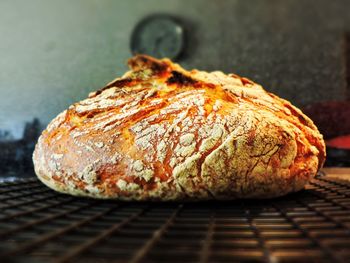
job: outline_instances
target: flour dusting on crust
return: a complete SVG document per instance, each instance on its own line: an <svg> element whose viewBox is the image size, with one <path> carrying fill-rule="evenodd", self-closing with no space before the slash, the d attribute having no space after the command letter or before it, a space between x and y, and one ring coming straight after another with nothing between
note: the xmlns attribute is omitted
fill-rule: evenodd
<svg viewBox="0 0 350 263"><path fill-rule="evenodd" d="M40 137L33 155L35 170L40 180L55 190L74 195L127 200L195 200L249 198L269 198L300 190L314 176L325 160L325 146L322 136L309 118L287 101L267 92L259 85L245 78L216 71L211 73L195 70L187 71L167 59L160 60L140 55L129 60L130 71L121 78L117 78L100 90L90 93L88 98L72 105L54 119Z"/></svg>

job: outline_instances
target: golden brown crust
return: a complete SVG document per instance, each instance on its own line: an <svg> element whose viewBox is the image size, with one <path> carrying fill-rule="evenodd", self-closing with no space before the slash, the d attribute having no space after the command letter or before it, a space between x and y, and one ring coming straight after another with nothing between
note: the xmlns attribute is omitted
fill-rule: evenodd
<svg viewBox="0 0 350 263"><path fill-rule="evenodd" d="M73 105L56 117L42 134L36 146L33 156L36 172L40 180L55 190L70 194L102 198L114 198L126 200L192 200L248 198L269 198L300 190L314 176L325 160L325 147L323 139L312 121L299 110L288 102L266 91L260 86L249 80L232 74L226 75L221 72L210 73L193 70L189 72L166 59L158 60L145 56L137 56L129 60L130 71L121 78L114 80L101 90L91 93L88 98Z"/></svg>

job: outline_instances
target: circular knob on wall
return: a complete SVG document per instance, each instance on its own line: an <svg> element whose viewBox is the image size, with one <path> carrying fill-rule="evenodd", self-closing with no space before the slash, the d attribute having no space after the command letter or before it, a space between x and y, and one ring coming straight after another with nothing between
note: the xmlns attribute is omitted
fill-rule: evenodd
<svg viewBox="0 0 350 263"><path fill-rule="evenodd" d="M166 57L175 60L183 51L185 42L184 29L180 22L175 18L169 15L161 14L157 14L146 17L137 24L132 33L130 46L133 54L145 54L159 58Z"/></svg>

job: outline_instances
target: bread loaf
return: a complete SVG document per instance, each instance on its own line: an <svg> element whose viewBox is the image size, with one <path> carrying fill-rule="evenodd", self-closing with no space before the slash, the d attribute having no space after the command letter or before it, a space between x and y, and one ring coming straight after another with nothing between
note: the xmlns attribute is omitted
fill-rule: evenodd
<svg viewBox="0 0 350 263"><path fill-rule="evenodd" d="M209 73L197 70L187 71L167 59L159 60L142 55L129 59L131 71L109 83L106 87L90 94L88 98L72 105L53 120L39 138L33 156L36 174L43 183L55 190L72 195L125 200L196 200L250 198L271 198L300 190L321 168L325 160L325 146L322 136L310 119L290 103L266 91L258 84L233 74L226 75L218 71Z"/></svg>

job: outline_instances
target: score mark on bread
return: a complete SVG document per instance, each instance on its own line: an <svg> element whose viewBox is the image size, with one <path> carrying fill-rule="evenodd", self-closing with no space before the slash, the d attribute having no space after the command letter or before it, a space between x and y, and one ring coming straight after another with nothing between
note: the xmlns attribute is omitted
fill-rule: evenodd
<svg viewBox="0 0 350 263"><path fill-rule="evenodd" d="M194 200L247 198L267 198L279 196L302 189L323 165L325 158L325 146L322 136L309 118L287 101L267 92L258 84L233 74L226 75L218 71L209 73L197 70L187 71L167 59L159 60L143 55L139 55L129 60L130 71L121 78L117 78L98 91L89 94L88 98L72 105L53 120L39 138L33 156L36 174L42 182L55 190L73 195L126 200Z"/></svg>

